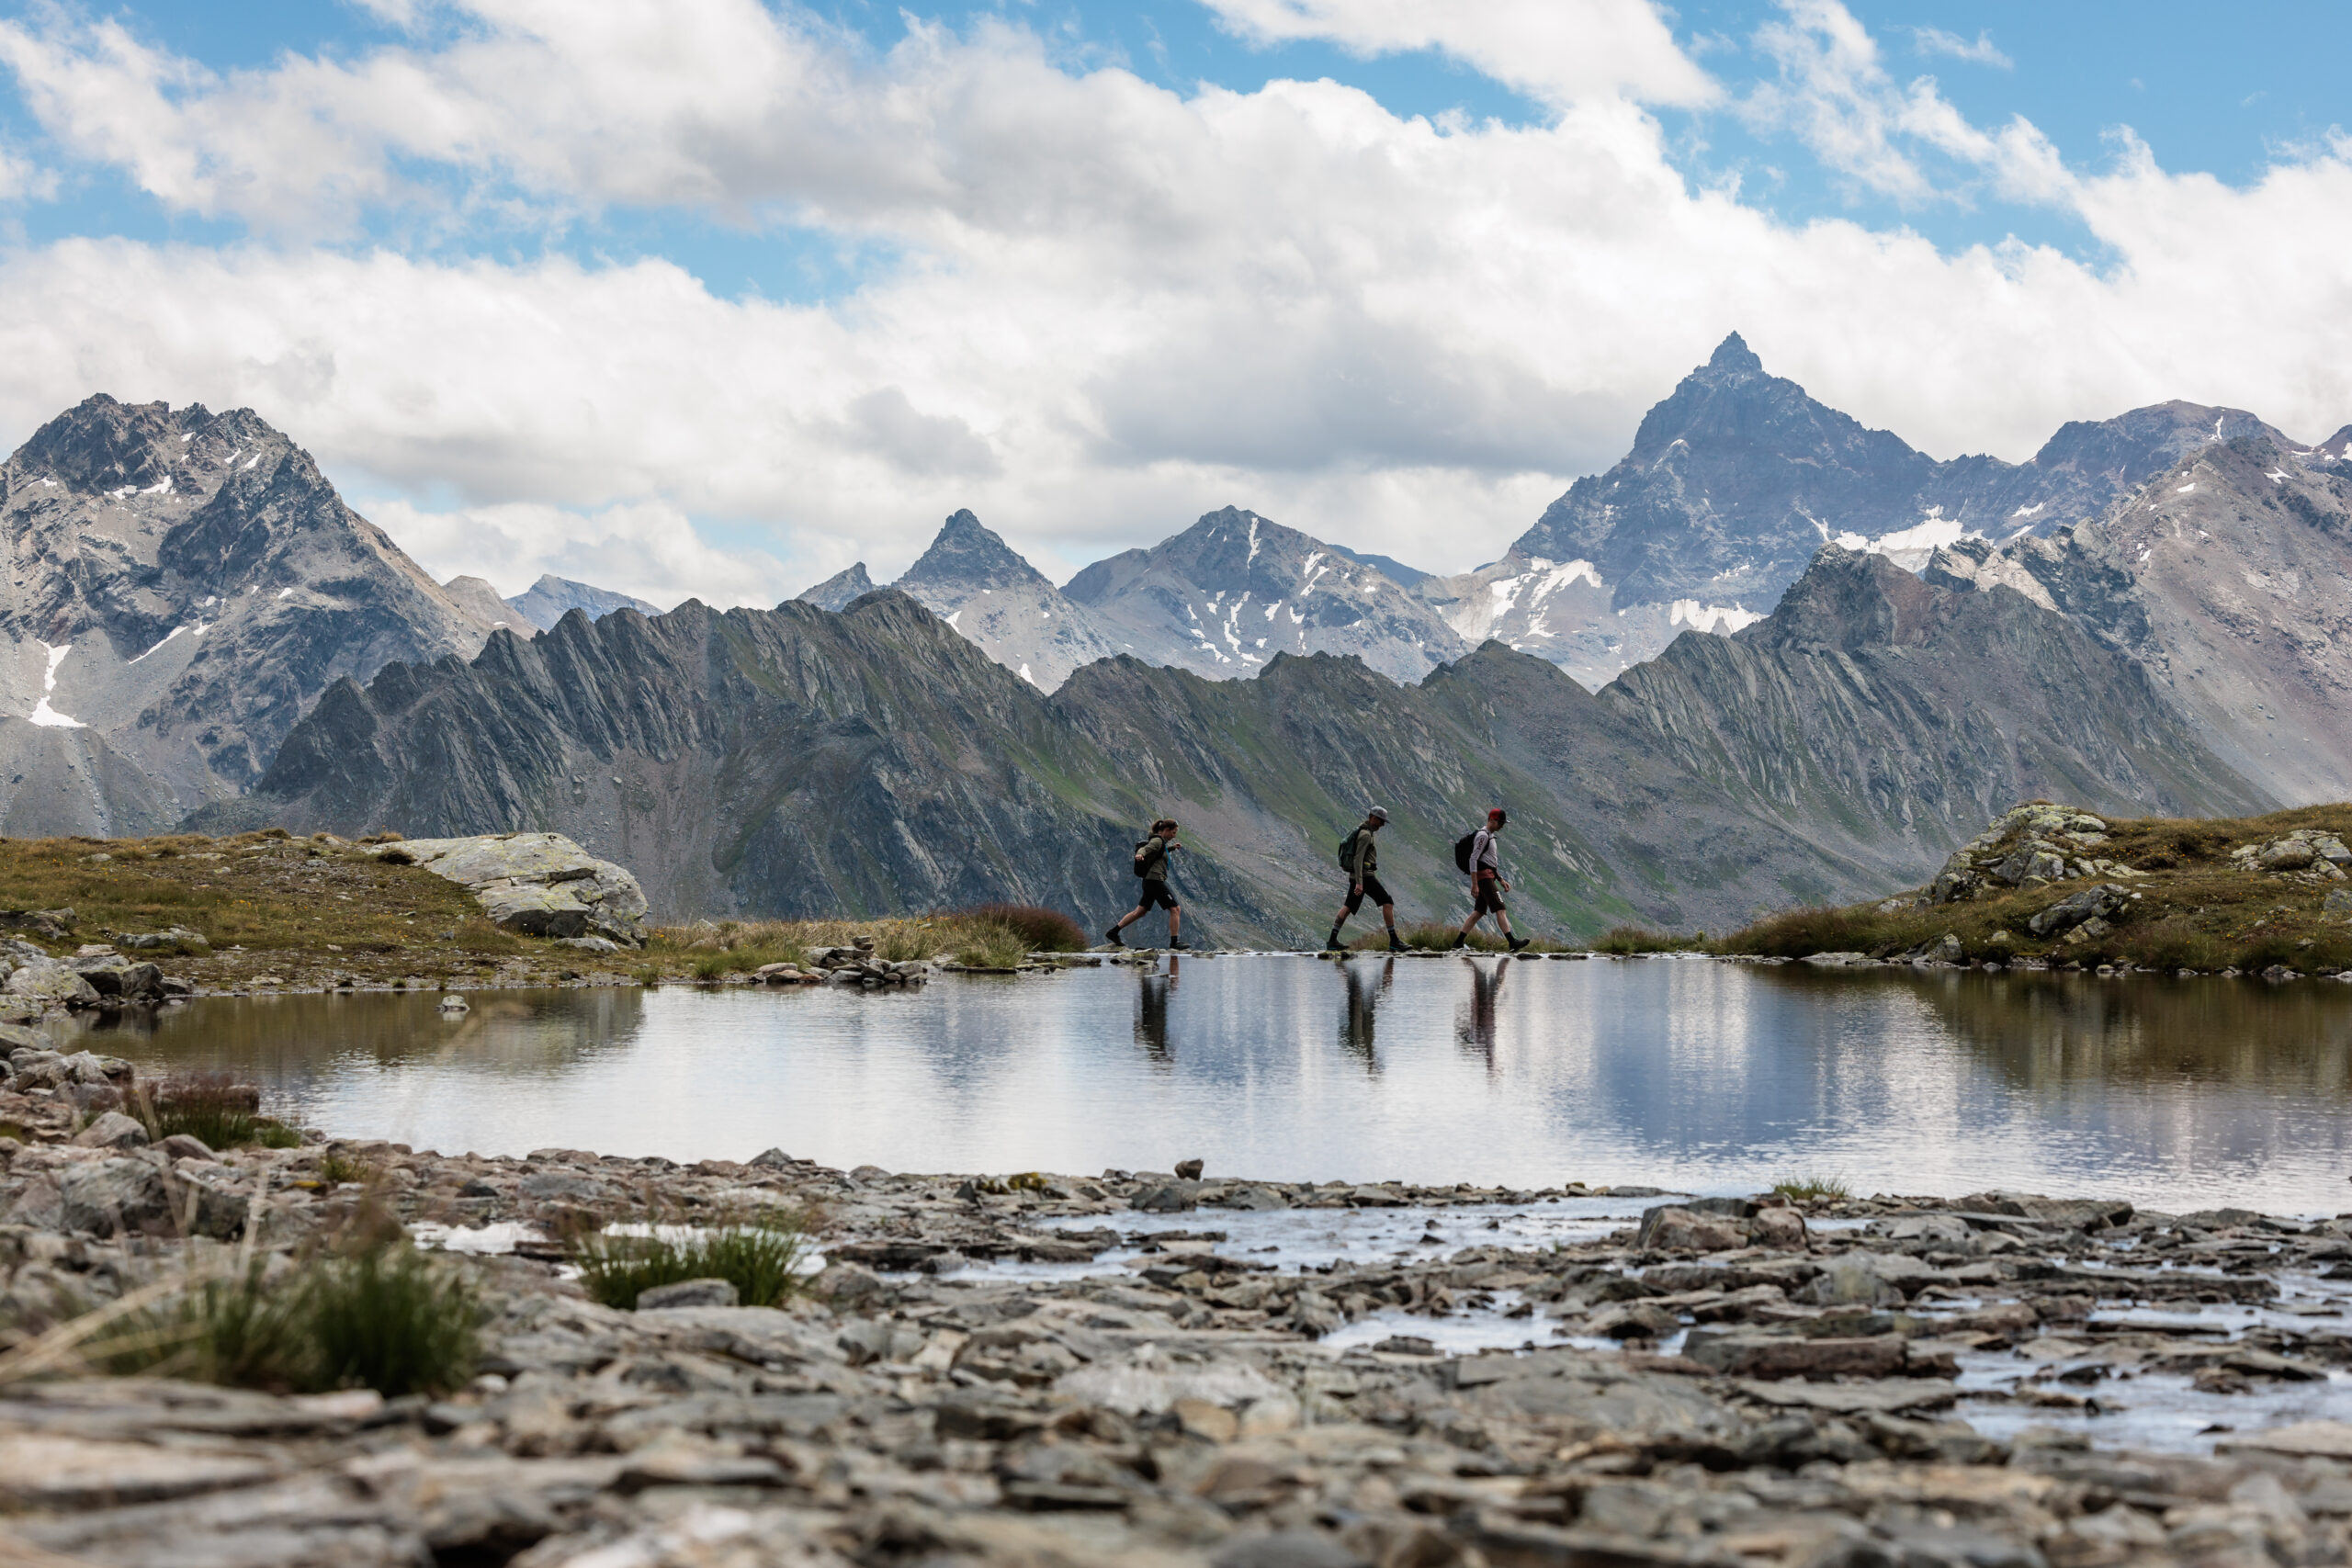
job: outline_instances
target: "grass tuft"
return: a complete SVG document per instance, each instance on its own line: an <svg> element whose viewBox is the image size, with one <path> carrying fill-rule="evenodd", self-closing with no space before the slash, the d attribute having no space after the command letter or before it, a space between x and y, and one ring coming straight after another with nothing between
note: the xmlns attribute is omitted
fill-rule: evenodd
<svg viewBox="0 0 2352 1568"><path fill-rule="evenodd" d="M633 1311L643 1291L695 1279L720 1278L734 1283L741 1305L775 1306L804 1286L797 1266L807 1247L807 1218L795 1211L775 1211L685 1233L656 1225L648 1236L605 1232L578 1239L572 1247L572 1260L582 1270L582 1284L592 1298L608 1306Z"/></svg>
<svg viewBox="0 0 2352 1568"><path fill-rule="evenodd" d="M162 1375L276 1392L309 1393L356 1387L373 1388L390 1398L447 1392L469 1379L477 1361L481 1304L458 1266L427 1258L403 1244L372 1247L347 1256L322 1255L274 1273L259 1259L240 1274L198 1281L169 1303L110 1325L82 1347L81 1359L94 1369L120 1375Z"/></svg>
<svg viewBox="0 0 2352 1568"><path fill-rule="evenodd" d="M215 1151L243 1147L293 1148L301 1145L300 1134L277 1119L260 1114L254 1106L254 1091L223 1077L207 1076L162 1082L152 1091L142 1089L130 1109L154 1143L177 1134L194 1136Z"/></svg>
<svg viewBox="0 0 2352 1568"><path fill-rule="evenodd" d="M1826 1200L1845 1200L1851 1196L1849 1186L1843 1177L1829 1174L1813 1173L1782 1176L1775 1180L1770 1190L1773 1193L1794 1201Z"/></svg>
<svg viewBox="0 0 2352 1568"><path fill-rule="evenodd" d="M1661 932L1635 925L1625 924L1611 928L1595 941L1592 951L1621 956L1643 953L1691 951L1702 945L1699 939Z"/></svg>

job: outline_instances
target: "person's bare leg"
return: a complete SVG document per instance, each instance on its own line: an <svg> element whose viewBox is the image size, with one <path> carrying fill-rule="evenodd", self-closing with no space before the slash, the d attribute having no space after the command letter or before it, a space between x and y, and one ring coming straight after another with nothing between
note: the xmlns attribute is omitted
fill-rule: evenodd
<svg viewBox="0 0 2352 1568"><path fill-rule="evenodd" d="M1181 941L1181 906L1170 908L1169 911L1169 921L1170 938L1171 944Z"/></svg>
<svg viewBox="0 0 2352 1568"><path fill-rule="evenodd" d="M1136 908L1119 919L1112 929L1115 931L1121 931L1147 913L1147 906L1138 905Z"/></svg>

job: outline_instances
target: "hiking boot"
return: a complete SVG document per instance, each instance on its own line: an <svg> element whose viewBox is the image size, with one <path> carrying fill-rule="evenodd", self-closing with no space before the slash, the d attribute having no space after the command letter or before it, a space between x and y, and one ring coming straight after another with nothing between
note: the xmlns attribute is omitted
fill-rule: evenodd
<svg viewBox="0 0 2352 1568"><path fill-rule="evenodd" d="M1340 951L1342 947L1339 927L1334 927L1327 937L1322 951L1327 952Z"/></svg>
<svg viewBox="0 0 2352 1568"><path fill-rule="evenodd" d="M1410 951L1395 931L1391 930L1388 933L1388 951L1395 953Z"/></svg>
<svg viewBox="0 0 2352 1568"><path fill-rule="evenodd" d="M1512 936L1507 938L1507 943L1510 951L1514 953L1521 952L1531 944L1532 939L1522 939Z"/></svg>
<svg viewBox="0 0 2352 1568"><path fill-rule="evenodd" d="M1463 949L1468 945L1469 940L1467 933L1458 931L1456 937L1449 951Z"/></svg>
<svg viewBox="0 0 2352 1568"><path fill-rule="evenodd" d="M1125 945L1123 941L1119 928L1115 926L1106 931L1105 937L1108 944L1114 947L1122 947Z"/></svg>
<svg viewBox="0 0 2352 1568"><path fill-rule="evenodd" d="M1165 951L1178 952L1190 951L1188 945L1180 940L1171 938L1166 945Z"/></svg>

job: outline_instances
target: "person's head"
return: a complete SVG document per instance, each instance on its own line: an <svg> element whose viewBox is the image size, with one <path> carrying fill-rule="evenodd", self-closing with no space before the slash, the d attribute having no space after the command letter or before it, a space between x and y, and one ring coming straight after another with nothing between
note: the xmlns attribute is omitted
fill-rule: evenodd
<svg viewBox="0 0 2352 1568"><path fill-rule="evenodd" d="M1365 825L1368 829L1375 831L1385 825L1389 816L1385 807L1375 806L1369 810Z"/></svg>
<svg viewBox="0 0 2352 1568"><path fill-rule="evenodd" d="M1487 815L1487 828L1490 832L1498 831L1504 828L1508 819L1506 810L1498 807L1489 808Z"/></svg>
<svg viewBox="0 0 2352 1568"><path fill-rule="evenodd" d="M1178 823L1172 818L1161 818L1155 821L1151 829L1152 833L1162 838L1172 839L1178 831Z"/></svg>

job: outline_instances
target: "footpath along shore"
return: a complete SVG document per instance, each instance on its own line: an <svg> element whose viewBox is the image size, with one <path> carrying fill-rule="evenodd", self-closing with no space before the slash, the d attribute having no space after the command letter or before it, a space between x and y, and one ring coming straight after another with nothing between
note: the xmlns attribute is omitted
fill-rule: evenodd
<svg viewBox="0 0 2352 1568"><path fill-rule="evenodd" d="M1541 1191L1202 1179L1198 1171L967 1177L830 1169L781 1153L687 1165L554 1150L506 1160L347 1141L215 1151L183 1133L153 1144L120 1063L19 1055L18 1092L0 1091L0 1562L130 1565L515 1563L520 1568L752 1568L752 1564L1214 1564L1225 1568L1561 1564L2340 1563L2352 1549L2352 1222L2136 1211L2128 1203L1983 1193L1954 1199L1702 1200L1567 1185ZM391 1222L445 1254L481 1295L479 1355L446 1390L390 1399L369 1389L292 1396L76 1369L75 1325L252 1250L274 1267ZM564 1242L614 1221L704 1222L783 1211L804 1215L823 1269L777 1308L729 1304L730 1285L690 1283L622 1311L585 1298Z"/></svg>

